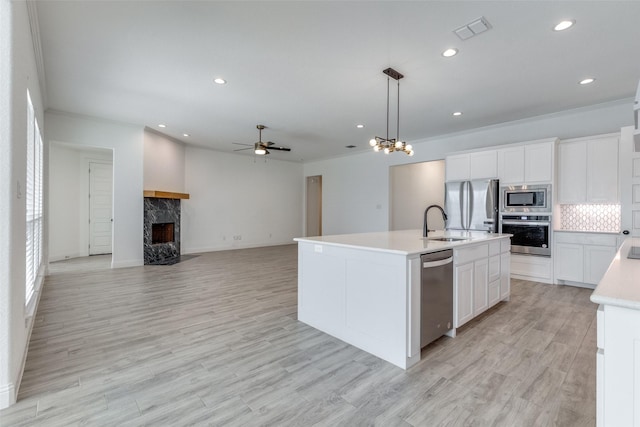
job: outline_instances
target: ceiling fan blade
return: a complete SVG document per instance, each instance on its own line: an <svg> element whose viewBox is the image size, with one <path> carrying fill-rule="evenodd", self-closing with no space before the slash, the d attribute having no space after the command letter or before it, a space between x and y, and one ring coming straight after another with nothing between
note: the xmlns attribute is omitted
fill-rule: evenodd
<svg viewBox="0 0 640 427"><path fill-rule="evenodd" d="M253 146L253 144L237 143L233 142L232 144L237 145L249 146Z"/></svg>
<svg viewBox="0 0 640 427"><path fill-rule="evenodd" d="M232 150L235 151L241 151L253 149L252 147L249 147L245 148Z"/></svg>
<svg viewBox="0 0 640 427"><path fill-rule="evenodd" d="M274 150L290 152L291 150L291 148L278 146L269 146L269 149Z"/></svg>

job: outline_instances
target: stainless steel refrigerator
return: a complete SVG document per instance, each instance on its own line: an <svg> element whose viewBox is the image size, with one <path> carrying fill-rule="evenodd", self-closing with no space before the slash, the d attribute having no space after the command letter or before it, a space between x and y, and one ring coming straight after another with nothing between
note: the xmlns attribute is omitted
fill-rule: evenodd
<svg viewBox="0 0 640 427"><path fill-rule="evenodd" d="M449 230L478 230L492 232L498 232L499 206L499 181L495 179L446 182L445 187L445 209L448 219L445 224L445 228Z"/></svg>

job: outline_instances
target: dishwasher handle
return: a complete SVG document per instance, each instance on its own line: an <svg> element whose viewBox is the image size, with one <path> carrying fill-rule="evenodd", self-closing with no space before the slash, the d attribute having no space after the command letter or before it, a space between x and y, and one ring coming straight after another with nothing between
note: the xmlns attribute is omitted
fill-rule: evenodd
<svg viewBox="0 0 640 427"><path fill-rule="evenodd" d="M439 260L423 262L423 268L431 268L440 266L448 264L453 262L453 256L451 256L451 257Z"/></svg>

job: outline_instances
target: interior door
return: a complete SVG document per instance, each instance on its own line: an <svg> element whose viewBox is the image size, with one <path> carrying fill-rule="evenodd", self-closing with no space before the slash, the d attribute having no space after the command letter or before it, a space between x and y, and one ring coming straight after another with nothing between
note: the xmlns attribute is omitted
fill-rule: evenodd
<svg viewBox="0 0 640 427"><path fill-rule="evenodd" d="M113 170L112 164L89 162L89 255L110 254L112 251L112 192Z"/></svg>

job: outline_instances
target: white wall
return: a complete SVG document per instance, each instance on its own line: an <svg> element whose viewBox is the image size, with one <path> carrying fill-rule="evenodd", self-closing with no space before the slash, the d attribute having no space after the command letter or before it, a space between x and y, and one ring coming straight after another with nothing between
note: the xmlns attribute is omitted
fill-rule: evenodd
<svg viewBox="0 0 640 427"><path fill-rule="evenodd" d="M45 115L45 123L47 130L45 143L55 142L86 147L99 147L113 150L114 185L113 190L113 240L112 267L116 268L143 265L143 127L130 125L86 117L48 111Z"/></svg>
<svg viewBox="0 0 640 427"><path fill-rule="evenodd" d="M89 190L89 180L88 167L90 161L105 163L112 163L112 154L110 150L96 149L52 143L50 147L49 176L49 222L50 226L49 241L49 262L89 255L88 247L89 243L89 206L88 202Z"/></svg>
<svg viewBox="0 0 640 427"><path fill-rule="evenodd" d="M153 132L144 131L144 181L143 185L145 190L155 190L184 193L185 191L185 148L184 144Z"/></svg>
<svg viewBox="0 0 640 427"><path fill-rule="evenodd" d="M410 142L414 146L415 154L412 158L402 153L383 154L370 151L350 156L304 163L304 176L323 175L323 235L389 230L389 167L395 165L442 159L449 153L469 149L555 137L564 139L576 137L616 132L622 127L632 125L632 100L624 100L532 118L445 136ZM359 146L367 145L367 141L354 141Z"/></svg>
<svg viewBox="0 0 640 427"><path fill-rule="evenodd" d="M27 102L27 89L30 92L37 118L43 132L47 132L43 122L43 105L30 29L26 2L12 2L8 0L0 0L0 409L15 403L28 345L28 341L33 322L27 316L25 308L25 276L26 254L25 248L26 212L24 192L26 179ZM44 247L43 260L47 259L47 228L44 224ZM45 175L48 151L45 147L44 155Z"/></svg>
<svg viewBox="0 0 640 427"><path fill-rule="evenodd" d="M231 154L187 146L185 152L185 191L190 194L190 200L182 200L182 252L187 253L292 243L292 238L302 236L302 213L304 180L302 176L302 164L261 158L256 159L252 156Z"/></svg>
<svg viewBox="0 0 640 427"><path fill-rule="evenodd" d="M445 191L444 187L445 177L445 160L424 162L393 166L390 169L390 230L423 229L424 211L428 206L435 204L444 208ZM433 208L428 215L429 229L438 230L444 230L445 223L440 212Z"/></svg>

